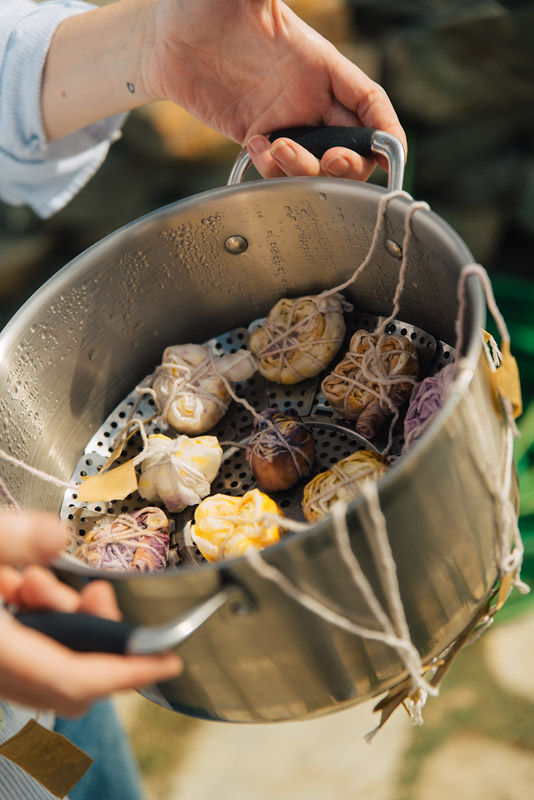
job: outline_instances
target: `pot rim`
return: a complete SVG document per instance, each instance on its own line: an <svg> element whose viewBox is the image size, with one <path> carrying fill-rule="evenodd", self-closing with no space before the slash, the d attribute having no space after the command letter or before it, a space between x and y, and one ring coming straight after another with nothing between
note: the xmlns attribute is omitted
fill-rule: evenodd
<svg viewBox="0 0 534 800"><path fill-rule="evenodd" d="M112 232L77 255L63 266L29 297L0 332L0 364L10 346L16 343L16 336L25 326L30 327L34 313L34 304L47 305L66 286L66 280L84 271L86 262L96 248L107 247L119 234L123 236L158 217L164 217L182 209L198 206L221 195L244 193L261 187L261 191L274 191L281 182L312 186L323 192L344 190L384 195L388 191L379 185L332 178L314 177L282 178L248 181L235 185L215 188L178 200L147 213ZM467 346L454 387L424 434L407 453L397 460L378 482L379 496L390 490L401 477L412 470L414 465L430 448L443 425L450 417L471 383L482 349L481 335L466 336ZM139 573L98 570L76 564L61 556L52 563L56 568L90 578L108 578L114 580L138 580L168 577L178 578L182 574L191 574L199 570L223 573L236 564L245 560L242 557L199 565L184 565L175 571L165 570L158 573ZM472 307L472 327L474 331L482 330L485 323L485 299L481 285L476 276L470 275L466 282L466 291ZM465 264L472 262L473 258L465 243L448 223L431 210L421 209L420 213L430 225L439 230L454 242ZM292 534L290 540L283 540L261 552L264 557L270 553L275 553L300 537L319 536L330 527L330 516L310 526L309 530ZM365 499L360 495L349 503L346 513L353 514ZM408 195L392 199L392 204L409 205Z"/></svg>

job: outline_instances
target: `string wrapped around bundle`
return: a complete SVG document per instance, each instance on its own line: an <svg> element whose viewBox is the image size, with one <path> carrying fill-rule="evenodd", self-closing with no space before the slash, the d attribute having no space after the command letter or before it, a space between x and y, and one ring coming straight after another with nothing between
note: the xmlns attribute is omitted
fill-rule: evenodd
<svg viewBox="0 0 534 800"><path fill-rule="evenodd" d="M309 474L315 453L315 444L313 435L300 418L296 410L291 408L282 411L274 407L265 410L256 417L254 429L246 449L246 459L260 487L268 491L287 490Z"/></svg>
<svg viewBox="0 0 534 800"><path fill-rule="evenodd" d="M195 505L210 493L211 485L219 470L223 454L217 438L213 436L203 436L192 439L184 435L173 439L161 434L157 434L148 437L147 447L141 465L141 474L138 484L138 491L141 497L150 501L161 500L169 512L180 512L187 506Z"/></svg>
<svg viewBox="0 0 534 800"><path fill-rule="evenodd" d="M106 469L121 454L125 441L115 450L105 468L95 475L83 479L77 488L78 498L82 503L107 502L125 498L137 490L142 498L151 501L162 501L169 512L180 512L188 505L195 505L210 492L211 483L219 471L222 459L222 450L215 436L203 436L192 438L183 435L173 439L162 434L147 435L142 421L135 418L130 421L131 426L135 425L141 434L144 447L137 456L112 469ZM139 480L135 470L139 465L141 470Z"/></svg>
<svg viewBox="0 0 534 800"><path fill-rule="evenodd" d="M367 450L358 450L335 464L328 470L317 475L305 486L303 497L303 510L306 520L311 523L315 522L329 515L334 504L340 501L347 503L360 493L364 483L370 479L377 481L385 472L389 464L386 458L377 453Z"/></svg>
<svg viewBox="0 0 534 800"><path fill-rule="evenodd" d="M409 450L415 442L419 440L430 424L439 410L443 407L449 388L455 377L454 364L449 364L433 376L429 376L415 386L412 393L404 422L404 439L403 452Z"/></svg>
<svg viewBox="0 0 534 800"><path fill-rule="evenodd" d="M167 563L170 542L169 521L161 509L154 507L147 507L129 514L122 514L110 520L108 515L94 526L84 537L76 537L72 554L95 569L124 571L138 571L142 572L157 571L164 569Z"/></svg>
<svg viewBox="0 0 534 800"><path fill-rule="evenodd" d="M140 395L149 394L154 398L162 421L181 433L192 435L201 434L210 430L226 413L231 399L228 389L228 383L248 380L256 370L256 364L250 352L242 350L236 353L228 353L221 356L213 356L207 347L195 344L173 345L165 349L161 365L157 367L150 379L150 385L139 385L136 390Z"/></svg>
<svg viewBox="0 0 534 800"><path fill-rule="evenodd" d="M260 550L278 542L280 538L280 528L278 523L264 520L270 515L274 515L277 520L283 516L282 511L272 499L258 489L254 489L247 492L241 497L218 494L208 497L200 503L195 512L194 523L191 527L190 533L192 539L204 557L210 562L239 557L251 549Z"/></svg>
<svg viewBox="0 0 534 800"><path fill-rule="evenodd" d="M341 346L345 333L344 310L351 310L352 306L345 301L341 294L336 293L329 296L306 296L295 299L282 298L271 310L263 325L252 334L249 345L250 350L257 359L259 372L267 379L280 384L290 385L318 375L332 360Z"/></svg>
<svg viewBox="0 0 534 800"><path fill-rule="evenodd" d="M364 330L357 330L352 337L348 352L329 375L323 380L321 388L331 407L346 419L356 420L356 430L367 439L373 439L382 429L387 419L409 398L419 373L419 365L417 351L409 339L401 335L368 332Z"/></svg>

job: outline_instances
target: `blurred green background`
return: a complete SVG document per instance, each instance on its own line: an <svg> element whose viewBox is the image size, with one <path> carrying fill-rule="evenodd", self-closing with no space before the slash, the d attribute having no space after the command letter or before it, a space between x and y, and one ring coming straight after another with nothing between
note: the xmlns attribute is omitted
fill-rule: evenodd
<svg viewBox="0 0 534 800"><path fill-rule="evenodd" d="M289 4L367 73L385 87L408 134L409 150L405 187L416 199L424 199L465 239L475 259L489 270L499 305L509 327L522 378L525 412L519 423L522 433L515 446L521 485L521 529L525 544L524 578L534 587L534 104L534 2L527 0L295 0ZM430 704L425 727L403 743L393 781L383 754L375 771L367 754L361 757L362 775L374 776L372 784L353 777L335 789L326 765L319 774L320 757L330 738L337 751L328 754L331 767L343 750L336 736L351 737L348 727L342 735L342 714L336 728L307 723L291 736L302 744L308 735L310 752L290 751L311 780L276 795L291 800L320 797L405 800L448 797L452 791L459 800L512 800L529 796L534 775L522 761L510 763L517 779L514 786L498 782L491 771L500 758L513 759L534 753L534 685L531 679L529 694L517 695L503 677L522 667L523 653L504 665L503 654L514 653L518 641L534 653L533 626L506 640L506 624L501 635L461 653L440 699ZM82 250L129 221L170 202L224 184L238 148L168 103L159 103L132 113L102 168L69 206L47 221L40 220L28 209L0 205L0 326L54 272ZM246 745L235 730L177 716L136 697L120 710L131 731L150 797L201 800L215 796L199 776L212 755L217 797L244 800L275 796L256 788L231 791L224 783L226 777L240 787L239 778L216 760L233 735L236 749ZM524 620L534 598L514 593L498 619ZM255 727L246 736L282 769L279 747ZM387 752L396 754L395 735L404 736L401 722L393 721L392 734L384 733ZM486 760L474 766L474 780L460 758L472 752ZM222 733L210 755L203 752L214 729ZM440 774L439 750L450 747L448 757ZM515 746L517 750L495 750L497 742ZM341 782L349 769L336 765ZM529 678L524 675L515 682L524 689ZM266 770L264 779L269 787L273 771ZM425 769L434 781L428 790ZM382 183L385 176L376 173L372 179ZM469 740L461 738L467 729L473 733ZM499 661L501 678L492 670ZM198 768L196 783L189 774ZM449 784L457 772L457 785Z"/></svg>

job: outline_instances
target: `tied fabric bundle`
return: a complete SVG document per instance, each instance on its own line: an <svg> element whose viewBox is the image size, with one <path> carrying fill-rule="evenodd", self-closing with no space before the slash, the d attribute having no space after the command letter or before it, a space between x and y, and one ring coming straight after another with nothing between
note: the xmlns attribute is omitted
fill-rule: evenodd
<svg viewBox="0 0 534 800"><path fill-rule="evenodd" d="M280 538L280 529L276 523L265 520L265 514L271 514L279 517L283 516L281 510L273 500L257 489L252 489L240 498L218 493L203 500L196 509L194 523L191 528L191 537L206 560L211 562L240 557L249 549L260 550L278 542Z"/></svg>
<svg viewBox="0 0 534 800"><path fill-rule="evenodd" d="M161 500L169 512L180 512L187 506L197 504L209 494L211 485L219 470L222 459L222 450L216 437L212 436L204 436L192 438L183 435L173 439L161 434L148 436L147 446L141 464L141 474L138 485L138 491L141 497L150 501Z"/></svg>
<svg viewBox="0 0 534 800"><path fill-rule="evenodd" d="M363 483L371 479L377 481L385 472L390 462L382 456L369 450L358 450L335 464L328 470L317 475L305 486L303 498L303 509L306 520L311 523L315 522L327 516L331 511L332 506L339 501L347 503L361 492Z"/></svg>
<svg viewBox="0 0 534 800"><path fill-rule="evenodd" d="M154 399L163 422L170 425L178 432L192 435L201 434L211 429L226 413L231 399L228 389L228 383L248 380L256 370L256 364L251 354L246 350L214 357L205 346L193 344L185 344L168 347L163 354L162 364L158 366L152 378L152 386L139 386L137 390L140 394L150 394Z"/></svg>
<svg viewBox="0 0 534 800"><path fill-rule="evenodd" d="M108 522L102 521L78 541L73 554L95 569L146 572L165 569L167 561L170 541L169 520L161 509L154 507L147 507L134 512L130 515L121 515Z"/></svg>
<svg viewBox="0 0 534 800"><path fill-rule="evenodd" d="M388 416L392 415L409 397L419 372L419 365L417 351L409 339L403 335L370 333L364 330L357 330L352 337L348 352L335 368L322 382L322 391L333 409L344 418L357 420L356 430L367 439L372 439L380 432Z"/></svg>
<svg viewBox="0 0 534 800"><path fill-rule="evenodd" d="M315 376L321 372L335 356L341 346L345 332L343 310L352 308L339 293L326 297L309 295L295 299L282 298L271 310L263 325L252 334L249 345L251 351L257 359L259 372L267 379L280 384L290 385Z"/></svg>
<svg viewBox="0 0 534 800"><path fill-rule="evenodd" d="M433 419L435 415L442 407L449 388L454 378L454 364L449 364L433 376L429 376L414 387L404 422L404 432L405 442L403 446L403 452L407 451L423 434Z"/></svg>
<svg viewBox="0 0 534 800"><path fill-rule="evenodd" d="M264 410L256 419L254 430L246 450L246 459L260 487L268 491L278 491L291 488L301 478L305 477L309 474L315 453L315 444L313 435L301 420L296 410L291 408L282 411L275 407Z"/></svg>

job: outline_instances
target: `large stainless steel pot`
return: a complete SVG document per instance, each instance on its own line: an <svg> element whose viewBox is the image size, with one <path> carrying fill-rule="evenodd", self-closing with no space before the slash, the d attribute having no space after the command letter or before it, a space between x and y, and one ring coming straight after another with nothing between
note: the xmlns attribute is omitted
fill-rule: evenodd
<svg viewBox="0 0 534 800"><path fill-rule="evenodd" d="M1 334L0 418L2 446L29 464L68 480L88 440L109 412L158 361L167 344L198 341L265 315L278 298L315 292L344 280L368 252L382 188L342 180L301 178L260 181L210 191L170 205L124 227L75 258L32 297ZM245 559L153 575L115 575L112 580L126 621L148 625L174 620L200 601L213 596L210 618L179 648L186 664L184 675L159 687L152 696L173 709L208 718L236 721L268 721L302 718L354 704L393 685L406 673L398 655L385 645L354 637L311 614L255 573ZM483 294L476 278L467 280L465 362L458 388L421 441L380 482L380 501L387 523L412 639L425 661L443 650L474 617L497 578L493 508L487 486L473 463L473 453L481 450L468 422L474 405L486 431L485 449L501 459L503 426L493 408L479 332L484 322ZM464 243L437 215L424 211L413 217L414 245L398 317L454 344L457 309L456 287L461 267L472 259ZM328 520L265 551L264 556L299 585L315 593L354 620L373 627L373 619L341 561ZM410 201L398 197L389 204L386 237L369 267L347 294L349 299L368 312L383 313L390 310L399 268L398 250ZM62 491L4 463L1 469L15 497L25 507L59 510ZM352 546L380 599L384 597L357 513L361 499L354 500L348 514ZM224 602L219 589L236 583L247 603Z"/></svg>

